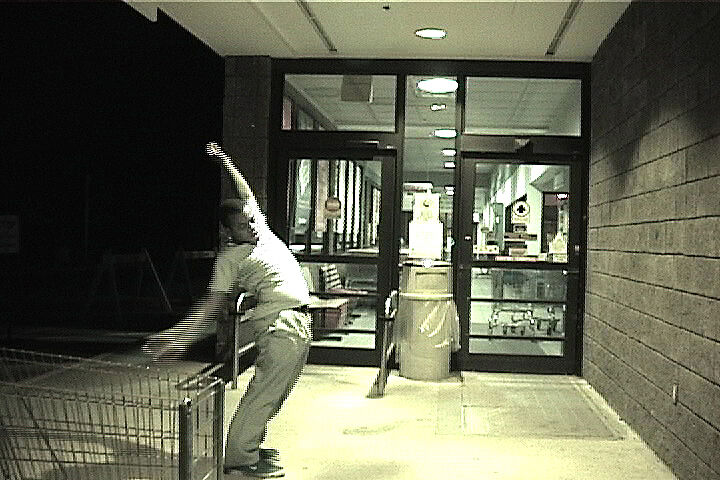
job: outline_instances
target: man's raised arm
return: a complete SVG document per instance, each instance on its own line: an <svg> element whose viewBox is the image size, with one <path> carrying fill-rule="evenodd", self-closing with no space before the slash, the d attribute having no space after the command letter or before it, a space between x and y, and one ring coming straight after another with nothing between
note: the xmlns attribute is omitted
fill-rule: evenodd
<svg viewBox="0 0 720 480"><path fill-rule="evenodd" d="M232 160L215 142L209 142L206 148L208 154L213 157L218 159L223 167L230 176L234 184L239 199L245 204L250 206L253 212L259 212L259 207L256 198L247 182L232 161Z"/></svg>

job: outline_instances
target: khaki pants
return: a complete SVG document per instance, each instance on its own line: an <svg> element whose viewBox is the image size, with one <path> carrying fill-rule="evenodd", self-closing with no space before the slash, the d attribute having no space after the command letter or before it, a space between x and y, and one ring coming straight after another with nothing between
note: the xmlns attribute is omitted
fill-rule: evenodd
<svg viewBox="0 0 720 480"><path fill-rule="evenodd" d="M225 461L225 468L256 464L259 459L259 447L264 439L268 421L275 416L297 381L307 360L311 341L284 330L276 329L259 334L256 340L258 355L255 366L255 372L234 414L229 428L226 446Z"/></svg>

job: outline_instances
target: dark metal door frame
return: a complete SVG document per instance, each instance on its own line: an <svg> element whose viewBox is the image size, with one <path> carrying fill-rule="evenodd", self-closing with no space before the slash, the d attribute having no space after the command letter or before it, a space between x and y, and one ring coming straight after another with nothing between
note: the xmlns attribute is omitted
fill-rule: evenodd
<svg viewBox="0 0 720 480"><path fill-rule="evenodd" d="M311 147L305 141L307 137L299 135L295 146L282 153L278 159L278 174L287 177L289 164L291 159L328 160L336 159L351 160L382 160L381 187L381 206L379 231L384 232L383 241L379 242L379 257L361 257L325 255L298 255L298 261L324 261L336 263L369 263L376 264L378 274L375 343L375 350L343 347L312 347L309 360L311 363L355 366L377 366L380 360L382 337L381 320L384 313L384 300L398 285L398 269L392 267L399 263L399 238L397 234L399 218L395 211L395 206L399 197L397 150L392 148L376 148L376 142L364 143L358 142L358 146L342 146L345 142L337 144L331 140L330 146L324 142ZM289 184L285 194L284 210L274 212L276 218L283 223L276 223L283 239L287 240L285 233L288 229L288 196L291 190Z"/></svg>
<svg viewBox="0 0 720 480"><path fill-rule="evenodd" d="M580 374L585 257L585 236L586 218L583 214L586 194L583 188L585 172L584 156L576 152L554 153L534 153L528 150L512 153L463 151L459 157L456 188L458 215L459 220L455 229L455 297L461 328L461 349L458 355L459 369L481 371L574 374ZM528 262L473 261L472 246L472 223L466 220L472 218L475 180L475 165L480 162L486 163L534 165L541 164L568 165L570 169L570 198L575 200L570 202L570 222L568 252L568 263ZM470 303L471 275L473 267L516 268L540 270L561 270L567 274L567 306L564 353L562 357L545 357L539 356L470 354Z"/></svg>

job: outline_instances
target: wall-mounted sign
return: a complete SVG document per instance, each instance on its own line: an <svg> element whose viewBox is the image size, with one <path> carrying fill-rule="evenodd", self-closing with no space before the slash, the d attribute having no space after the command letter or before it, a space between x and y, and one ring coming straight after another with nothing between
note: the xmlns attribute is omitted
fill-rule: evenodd
<svg viewBox="0 0 720 480"><path fill-rule="evenodd" d="M325 202L324 210L326 218L341 218L341 202L339 198L335 197L328 197Z"/></svg>
<svg viewBox="0 0 720 480"><path fill-rule="evenodd" d="M520 200L515 202L512 206L512 210L511 223L520 223L525 224L529 222L529 218L530 208L528 203L524 201Z"/></svg>

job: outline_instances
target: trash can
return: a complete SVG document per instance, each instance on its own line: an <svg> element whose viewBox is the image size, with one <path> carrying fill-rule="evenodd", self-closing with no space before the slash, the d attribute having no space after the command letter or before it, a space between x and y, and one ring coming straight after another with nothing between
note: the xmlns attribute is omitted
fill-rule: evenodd
<svg viewBox="0 0 720 480"><path fill-rule="evenodd" d="M402 268L395 332L400 375L406 378L418 380L440 380L449 376L451 351L459 350L459 326L452 294L452 273L450 264L446 262L421 263L416 262L405 262Z"/></svg>

